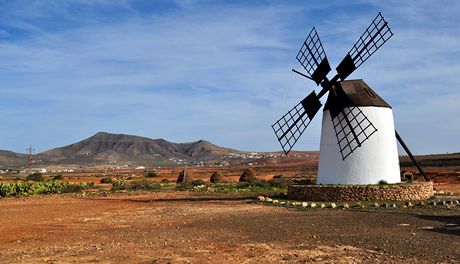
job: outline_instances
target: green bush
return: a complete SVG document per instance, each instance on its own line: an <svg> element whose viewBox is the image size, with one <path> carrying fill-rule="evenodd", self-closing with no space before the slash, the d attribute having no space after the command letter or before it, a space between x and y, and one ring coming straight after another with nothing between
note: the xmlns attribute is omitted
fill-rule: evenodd
<svg viewBox="0 0 460 264"><path fill-rule="evenodd" d="M385 180L381 180L377 183L380 185L388 185L388 182Z"/></svg>
<svg viewBox="0 0 460 264"><path fill-rule="evenodd" d="M251 184L252 186L265 188L270 186L269 182L266 180L260 179L258 179L254 181Z"/></svg>
<svg viewBox="0 0 460 264"><path fill-rule="evenodd" d="M139 181L131 184L132 188L132 190L147 190L145 191L159 190L161 189L161 185L158 183L151 182L145 181Z"/></svg>
<svg viewBox="0 0 460 264"><path fill-rule="evenodd" d="M127 185L129 185L124 181L117 181L113 183L111 190L115 191L118 190L125 190Z"/></svg>
<svg viewBox="0 0 460 264"><path fill-rule="evenodd" d="M283 177L279 175L279 177L275 176L274 175L273 179L269 180L268 183L271 187L274 187L286 189L291 185L292 185L292 180L288 178Z"/></svg>
<svg viewBox="0 0 460 264"><path fill-rule="evenodd" d="M147 178L151 178L158 177L158 175L154 172L149 172L144 176Z"/></svg>
<svg viewBox="0 0 460 264"><path fill-rule="evenodd" d="M54 175L53 180L62 180L65 178L60 174L59 174L55 176Z"/></svg>
<svg viewBox="0 0 460 264"><path fill-rule="evenodd" d="M139 190L152 191L161 189L161 185L158 183L150 182L143 180L145 181L138 181L130 183L129 183L122 181L118 181L114 183L113 182L112 191L125 190L133 190L131 191Z"/></svg>
<svg viewBox="0 0 460 264"><path fill-rule="evenodd" d="M33 183L16 183L10 182L6 184L0 183L0 197L15 196L22 196L42 194L60 193L71 192L80 192L84 189L89 188L93 186L92 182L76 184L72 184L72 183L49 180L50 181L45 181Z"/></svg>
<svg viewBox="0 0 460 264"><path fill-rule="evenodd" d="M194 180L190 179L186 179L185 182L180 183L176 188L178 190L188 190L192 189L197 186L208 186L211 184L201 179L196 179Z"/></svg>
<svg viewBox="0 0 460 264"><path fill-rule="evenodd" d="M41 174L43 173L36 172L35 173L29 174L26 178L26 180L35 181L40 182L38 181L43 181L44 179L43 175Z"/></svg>

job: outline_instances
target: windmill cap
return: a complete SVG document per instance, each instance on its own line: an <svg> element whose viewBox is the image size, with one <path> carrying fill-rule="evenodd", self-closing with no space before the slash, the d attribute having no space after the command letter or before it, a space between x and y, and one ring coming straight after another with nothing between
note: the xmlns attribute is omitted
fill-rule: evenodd
<svg viewBox="0 0 460 264"><path fill-rule="evenodd" d="M344 92L350 100L346 104L345 106L367 106L384 107L391 108L391 106L384 100L373 90L361 79L355 80L347 80L340 82ZM333 101L331 98L332 96L330 92L324 110L329 110L328 105Z"/></svg>

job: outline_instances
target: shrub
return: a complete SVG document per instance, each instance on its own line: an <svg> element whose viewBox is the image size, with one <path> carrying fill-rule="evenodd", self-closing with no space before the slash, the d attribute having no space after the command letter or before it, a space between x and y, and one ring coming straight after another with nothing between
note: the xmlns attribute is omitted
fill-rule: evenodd
<svg viewBox="0 0 460 264"><path fill-rule="evenodd" d="M42 194L58 193L71 192L79 192L94 185L92 182L76 184L66 182L62 182L51 180L46 181L31 183L13 183L11 182L7 184L0 183L0 196L4 197L9 196L22 196Z"/></svg>
<svg viewBox="0 0 460 264"><path fill-rule="evenodd" d="M73 184L71 185L67 185L62 188L61 192L64 193L77 193L82 191L83 190L83 186L79 185L75 185Z"/></svg>
<svg viewBox="0 0 460 264"><path fill-rule="evenodd" d="M26 180L35 181L43 181L44 179L44 178L42 174L43 173L36 172L35 173L29 174L26 178Z"/></svg>
<svg viewBox="0 0 460 264"><path fill-rule="evenodd" d="M158 177L158 175L154 172L149 172L144 176L147 178L151 178Z"/></svg>
<svg viewBox="0 0 460 264"><path fill-rule="evenodd" d="M111 190L115 191L118 190L126 190L126 186L128 185L126 182L122 181L117 181L113 183Z"/></svg>
<svg viewBox="0 0 460 264"><path fill-rule="evenodd" d="M207 182L201 179L195 179L197 180L193 180L189 183L193 186L203 185L207 186L208 184Z"/></svg>
<svg viewBox="0 0 460 264"><path fill-rule="evenodd" d="M149 182L144 180L142 181L138 181L130 183L127 183L123 181L118 181L113 184L112 189L113 191L122 190L134 190L132 191L139 190L143 190L147 191L160 190L162 186L158 183Z"/></svg>
<svg viewBox="0 0 460 264"><path fill-rule="evenodd" d="M54 175L53 180L62 180L65 178L60 174L59 174L55 176Z"/></svg>
<svg viewBox="0 0 460 264"><path fill-rule="evenodd" d="M377 183L380 185L388 185L388 182L385 180L381 180Z"/></svg>
<svg viewBox="0 0 460 264"><path fill-rule="evenodd" d="M155 183L146 181L139 181L137 182L133 182L131 185L131 189L134 190L146 190L148 191L157 190L161 189L161 185L159 183Z"/></svg>
<svg viewBox="0 0 460 264"><path fill-rule="evenodd" d="M239 182L255 182L257 179L256 175L253 169L249 168L242 173L242 174L239 179Z"/></svg>
<svg viewBox="0 0 460 264"><path fill-rule="evenodd" d="M110 177L105 177L100 179L100 183L112 183L113 181L114 180Z"/></svg>
<svg viewBox="0 0 460 264"><path fill-rule="evenodd" d="M176 188L178 190L185 190L192 189L196 186L209 186L209 183L201 179L194 179L196 180L191 179L185 180L185 181L179 184Z"/></svg>
<svg viewBox="0 0 460 264"><path fill-rule="evenodd" d="M273 179L269 180L268 182L271 187L274 187L286 189L293 183L291 179L280 176L281 177L274 176Z"/></svg>

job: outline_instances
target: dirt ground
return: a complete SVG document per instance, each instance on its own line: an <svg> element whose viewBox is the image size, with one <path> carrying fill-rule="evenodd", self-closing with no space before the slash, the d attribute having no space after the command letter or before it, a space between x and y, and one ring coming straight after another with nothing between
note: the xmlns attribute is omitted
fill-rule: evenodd
<svg viewBox="0 0 460 264"><path fill-rule="evenodd" d="M185 192L114 194L104 196L50 195L46 196L0 199L0 263L312 263L460 263L460 206L448 208L443 206L408 209L313 209L302 211L291 208L269 206L243 200L226 200L218 198L197 197Z"/></svg>

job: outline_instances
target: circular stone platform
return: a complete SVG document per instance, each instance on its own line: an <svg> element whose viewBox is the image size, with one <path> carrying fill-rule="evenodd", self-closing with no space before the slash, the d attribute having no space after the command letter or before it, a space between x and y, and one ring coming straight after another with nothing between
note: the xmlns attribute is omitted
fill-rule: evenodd
<svg viewBox="0 0 460 264"><path fill-rule="evenodd" d="M415 182L411 183L403 183L383 185L293 185L289 187L287 195L289 199L309 201L344 201L344 202L361 200L364 201L373 201L380 200L395 201L418 200L423 200L428 199L434 195L433 182Z"/></svg>

